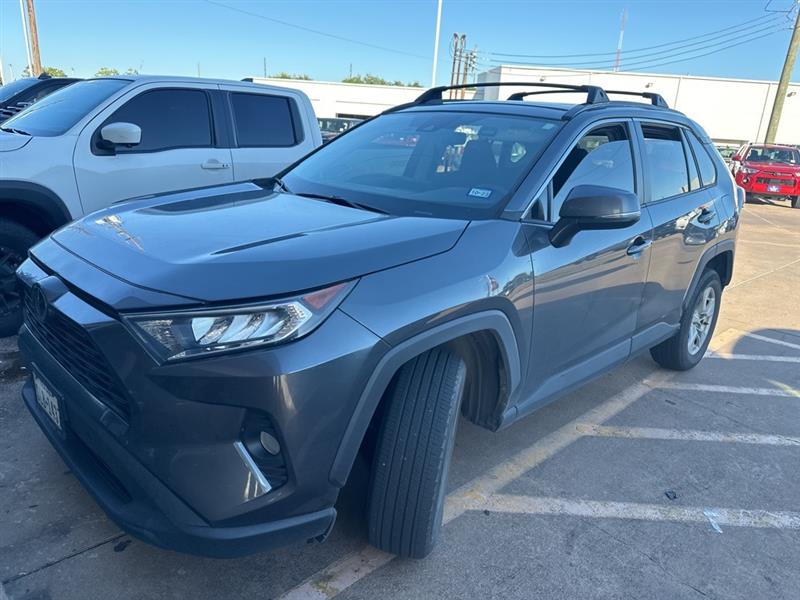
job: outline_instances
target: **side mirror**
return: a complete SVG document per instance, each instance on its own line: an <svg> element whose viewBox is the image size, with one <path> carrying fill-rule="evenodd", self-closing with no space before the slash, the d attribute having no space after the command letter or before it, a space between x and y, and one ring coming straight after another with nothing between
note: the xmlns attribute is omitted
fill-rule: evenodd
<svg viewBox="0 0 800 600"><path fill-rule="evenodd" d="M561 207L558 220L550 232L550 240L554 247L564 247L580 230L592 230L625 228L637 222L641 216L639 200L636 194L625 190L603 186L587 185L578 185L572 189Z"/></svg>
<svg viewBox="0 0 800 600"><path fill-rule="evenodd" d="M731 158L732 161L739 162L742 160L742 156L739 154L734 154Z"/></svg>
<svg viewBox="0 0 800 600"><path fill-rule="evenodd" d="M119 146L131 147L137 145L141 142L141 128L137 125L125 122L116 122L104 126L100 131L100 138L105 148L112 150Z"/></svg>

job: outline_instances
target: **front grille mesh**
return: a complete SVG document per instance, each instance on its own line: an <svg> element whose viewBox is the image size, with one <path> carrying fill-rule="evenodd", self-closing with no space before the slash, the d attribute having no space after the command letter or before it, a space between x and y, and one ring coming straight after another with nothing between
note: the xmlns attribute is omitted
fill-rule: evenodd
<svg viewBox="0 0 800 600"><path fill-rule="evenodd" d="M765 184L787 186L793 186L794 182L791 180L776 178L761 177L757 177L757 182Z"/></svg>
<svg viewBox="0 0 800 600"><path fill-rule="evenodd" d="M23 306L25 323L36 338L59 363L91 394L121 416L128 419L131 405L104 356L98 349L89 335L82 327L51 306L45 319L41 319L33 309L30 288L24 290Z"/></svg>

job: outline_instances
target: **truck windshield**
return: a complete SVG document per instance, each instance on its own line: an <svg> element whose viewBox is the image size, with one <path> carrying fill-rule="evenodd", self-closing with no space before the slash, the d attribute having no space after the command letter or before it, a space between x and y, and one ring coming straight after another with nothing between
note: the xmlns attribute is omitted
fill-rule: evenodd
<svg viewBox="0 0 800 600"><path fill-rule="evenodd" d="M560 128L560 121L534 117L478 112L436 110L390 113L360 125L308 157L283 176L283 181L291 192L360 204L394 215L417 215L465 219L478 219L495 217L546 146Z"/></svg>
<svg viewBox="0 0 800 600"><path fill-rule="evenodd" d="M787 148L752 147L748 153L746 160L752 162L771 162L788 164L792 165L796 165L800 164L800 153L797 149Z"/></svg>
<svg viewBox="0 0 800 600"><path fill-rule="evenodd" d="M113 79L108 78L78 82L57 91L32 105L4 123L4 128L18 130L34 136L50 137L63 134L100 103L117 91L129 84L131 80Z"/></svg>
<svg viewBox="0 0 800 600"><path fill-rule="evenodd" d="M34 78L25 78L23 79L19 79L0 86L0 102L5 102L20 92L35 84L38 80Z"/></svg>

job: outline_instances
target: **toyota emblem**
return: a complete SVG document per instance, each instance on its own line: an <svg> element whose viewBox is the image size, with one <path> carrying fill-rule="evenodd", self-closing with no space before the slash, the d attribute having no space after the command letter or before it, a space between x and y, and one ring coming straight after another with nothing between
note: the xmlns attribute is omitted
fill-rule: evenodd
<svg viewBox="0 0 800 600"><path fill-rule="evenodd" d="M31 304L32 311L39 320L43 321L46 319L49 308L49 302L41 285L35 284L32 290L32 300Z"/></svg>

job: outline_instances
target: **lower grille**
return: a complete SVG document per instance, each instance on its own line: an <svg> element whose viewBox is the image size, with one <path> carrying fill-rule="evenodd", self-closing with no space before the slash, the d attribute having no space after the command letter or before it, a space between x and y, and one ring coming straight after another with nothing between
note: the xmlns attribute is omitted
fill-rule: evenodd
<svg viewBox="0 0 800 600"><path fill-rule="evenodd" d="M59 363L92 395L124 418L129 418L130 404L121 386L104 356L98 349L89 335L82 327L51 306L43 320L33 308L31 294L29 288L24 291L23 304L25 324L36 338Z"/></svg>
<svg viewBox="0 0 800 600"><path fill-rule="evenodd" d="M759 183L767 184L771 185L790 186L790 187L794 185L794 181L792 180L781 179L775 178L759 177L755 180Z"/></svg>

